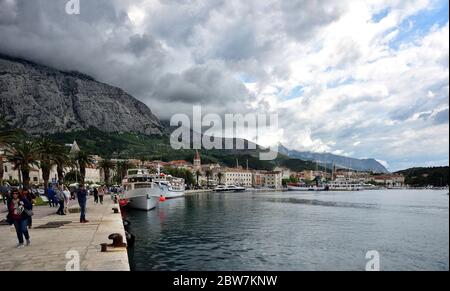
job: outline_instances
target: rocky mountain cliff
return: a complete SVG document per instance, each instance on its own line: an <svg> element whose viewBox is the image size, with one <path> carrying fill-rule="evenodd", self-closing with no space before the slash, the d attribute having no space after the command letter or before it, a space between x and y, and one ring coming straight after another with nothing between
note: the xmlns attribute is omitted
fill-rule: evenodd
<svg viewBox="0 0 450 291"><path fill-rule="evenodd" d="M67 132L83 130L93 127L105 132L134 132L149 135L162 135L162 126L158 119L146 105L120 89L109 85L98 82L91 77L75 72L64 72L23 60L0 55L0 114L6 116L12 126L21 128L32 134Z"/></svg>

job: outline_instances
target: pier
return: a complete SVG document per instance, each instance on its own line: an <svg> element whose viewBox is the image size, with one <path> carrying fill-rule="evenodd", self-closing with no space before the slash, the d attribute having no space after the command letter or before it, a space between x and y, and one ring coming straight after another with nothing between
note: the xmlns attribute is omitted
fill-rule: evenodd
<svg viewBox="0 0 450 291"><path fill-rule="evenodd" d="M101 252L101 243L111 244L113 240L107 239L110 234L119 233L123 238L123 243L126 243L125 232L119 206L112 201L109 195L105 195L104 205L93 203L93 199L88 199L86 218L91 222L84 224L79 223L79 209L77 201L71 201L69 205L70 213L64 216L55 215L57 208L51 208L47 206L34 207L33 228L29 230L31 238L31 245L20 249L16 249L17 239L14 228L4 223L0 223L0 251L1 255L0 266L0 271L83 271L130 271L127 251L125 247L119 248L108 247L106 252ZM6 207L1 203L0 208L0 222L6 217ZM118 209L117 214L112 208Z"/></svg>

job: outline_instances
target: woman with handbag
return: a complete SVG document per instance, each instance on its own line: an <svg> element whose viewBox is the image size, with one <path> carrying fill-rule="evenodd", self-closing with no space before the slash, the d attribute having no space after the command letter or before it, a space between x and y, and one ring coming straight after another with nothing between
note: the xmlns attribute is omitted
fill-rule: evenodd
<svg viewBox="0 0 450 291"><path fill-rule="evenodd" d="M8 208L8 220L12 222L16 230L18 241L17 248L21 248L24 247L24 236L28 247L31 243L30 238L27 226L29 217L32 216L31 203L25 198L20 195L19 191L15 190L12 194L12 198L9 203Z"/></svg>
<svg viewBox="0 0 450 291"><path fill-rule="evenodd" d="M33 206L35 202L36 196L31 190L24 189L21 196L29 201L31 206L30 210L32 211L33 210ZM28 219L28 228L31 229L32 227L32 216L29 216Z"/></svg>

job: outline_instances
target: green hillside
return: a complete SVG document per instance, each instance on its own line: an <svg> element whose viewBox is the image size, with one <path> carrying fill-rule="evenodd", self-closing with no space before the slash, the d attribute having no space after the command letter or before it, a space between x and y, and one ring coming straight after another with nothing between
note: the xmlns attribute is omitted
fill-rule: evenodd
<svg viewBox="0 0 450 291"><path fill-rule="evenodd" d="M405 175L405 183L409 185L422 187L430 185L437 187L445 186L449 185L449 166L443 167L424 167L412 168L396 172Z"/></svg>
<svg viewBox="0 0 450 291"><path fill-rule="evenodd" d="M91 154L95 154L109 158L130 158L150 160L160 160L164 161L177 160L181 160L192 161L195 154L195 150L173 150L170 144L168 135L161 135L149 136L140 134L128 133L106 133L94 128L90 128L89 130L55 134L48 136L54 141L60 143L71 143L76 140L81 149ZM271 161L261 161L258 157L260 150L207 150L203 149L199 151L202 157L202 163L219 163L224 166L234 167L238 161L238 164L245 167L248 159L248 166L252 169L271 170L277 166L285 166L293 170L315 169L315 163L305 161L296 159L291 159L286 156L279 154L275 160Z"/></svg>

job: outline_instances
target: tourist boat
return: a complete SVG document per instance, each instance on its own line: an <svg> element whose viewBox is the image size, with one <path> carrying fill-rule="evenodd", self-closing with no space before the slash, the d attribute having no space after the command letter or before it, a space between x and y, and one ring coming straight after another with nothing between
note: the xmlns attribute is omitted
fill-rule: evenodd
<svg viewBox="0 0 450 291"><path fill-rule="evenodd" d="M367 185L358 181L357 181L350 179L343 179L341 180L336 180L329 183L328 184L329 190L332 191L358 191L367 189L370 185Z"/></svg>
<svg viewBox="0 0 450 291"><path fill-rule="evenodd" d="M162 174L152 175L152 177L153 181L158 184L160 192L159 191L159 196L163 196L167 199L176 198L185 196L185 184L184 179L180 178L177 178L170 175L166 175L161 173Z"/></svg>
<svg viewBox="0 0 450 291"><path fill-rule="evenodd" d="M161 173L159 164L156 173L158 174L151 175L152 181L158 184L160 192L158 196L163 196L167 199L176 198L185 196L185 183L184 179L175 177Z"/></svg>
<svg viewBox="0 0 450 291"><path fill-rule="evenodd" d="M213 189L215 190L213 191L220 192L243 192L247 190L245 189L247 188L234 185L219 185Z"/></svg>
<svg viewBox="0 0 450 291"><path fill-rule="evenodd" d="M128 207L143 210L149 210L154 209L157 205L158 201L161 191L159 185L153 181L147 169L131 169L127 171L127 175L123 182L124 191L123 198L128 201Z"/></svg>
<svg viewBox="0 0 450 291"><path fill-rule="evenodd" d="M288 191L325 191L327 190L327 186L308 185L299 183L289 183L287 186Z"/></svg>

